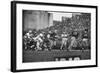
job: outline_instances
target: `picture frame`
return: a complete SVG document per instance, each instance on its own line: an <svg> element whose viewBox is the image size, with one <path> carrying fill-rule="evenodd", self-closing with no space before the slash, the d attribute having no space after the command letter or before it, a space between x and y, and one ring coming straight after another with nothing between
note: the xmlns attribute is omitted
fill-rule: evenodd
<svg viewBox="0 0 100 73"><path fill-rule="evenodd" d="M97 36L98 14L98 8L97 6L83 5L65 4L51 3L36 2L18 1L11 1L11 71L13 72L32 71L52 70L59 69L67 69L80 68L97 67L98 65L98 60L97 51L98 53L97 44L98 44L97 41L98 37ZM62 49L56 51L56 53L54 49L52 52L52 50L41 48L45 50L41 50L43 51L35 49L35 53L33 49L31 50L25 50L25 46L23 46L23 43L25 43L23 39L24 31L31 29L33 30L33 28L37 28L36 30L40 30L40 32L43 30L45 25L45 28L53 30L51 25L50 24L50 28L46 25L47 23L54 24L58 23L60 25L57 20L55 23L54 20L55 19L62 20L60 21L66 24L62 26L62 28L68 23L63 21L67 21L67 17L63 17L66 16L70 17L70 20L74 15L75 17L78 13L79 16L83 14L83 18L79 20L79 19L80 17L73 18L77 20L74 20L72 19L70 23L70 29L72 25L72 22L75 23L77 22L74 22L78 20L77 25L80 21L82 25L84 22L81 21L85 21L86 21L89 28L86 29L90 30L90 37L91 35L90 42L91 40L90 44L92 44L88 47L92 47L88 50L89 51L79 50L76 52L75 53L67 49L67 51L62 50ZM88 20L83 19L85 16L89 16L85 18L89 18L90 16L90 20L86 19ZM78 61L72 61L74 60L80 60ZM36 15L39 16L41 17L36 17ZM36 22L36 27L34 26L35 24ZM83 27L85 28L85 24ZM41 20L41 21L39 20L40 18ZM49 15L49 20L48 18ZM74 29L73 26L72 28ZM81 26L80 28L82 29ZM68 31L67 28L66 30ZM53 18L52 16L53 14ZM76 26L75 28L77 28ZM56 29L55 27L54 29ZM38 47L37 45L36 47Z"/></svg>

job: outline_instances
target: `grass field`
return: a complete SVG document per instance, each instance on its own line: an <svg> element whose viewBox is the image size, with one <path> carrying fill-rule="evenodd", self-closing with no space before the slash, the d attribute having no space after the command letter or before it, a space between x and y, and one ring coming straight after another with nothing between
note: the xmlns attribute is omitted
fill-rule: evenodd
<svg viewBox="0 0 100 73"><path fill-rule="evenodd" d="M36 51L28 50L24 50L23 53L23 60L24 64L26 62L44 62L51 61L55 61L55 58L66 58L67 59L73 57L71 58L75 57L79 57L81 61L82 60L86 60L91 58L90 54L91 56L90 50L83 50L85 51L75 50L70 51L64 50L58 50L44 51Z"/></svg>

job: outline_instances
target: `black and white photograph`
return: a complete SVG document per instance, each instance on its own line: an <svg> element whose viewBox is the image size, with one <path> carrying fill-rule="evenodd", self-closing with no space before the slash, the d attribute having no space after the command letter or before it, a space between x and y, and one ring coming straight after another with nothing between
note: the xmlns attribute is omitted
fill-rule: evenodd
<svg viewBox="0 0 100 73"><path fill-rule="evenodd" d="M11 26L12 30L12 44L11 55L12 57L11 64L12 62L11 67L13 72L20 71L30 71L45 70L60 69L75 68L92 67L96 67L97 65L97 6L80 5L62 4L51 3L31 2L27 2L13 1L12 4L12 22Z"/></svg>
<svg viewBox="0 0 100 73"><path fill-rule="evenodd" d="M71 13L65 12L54 12L46 11L28 10L23 10L23 62L37 62L54 61L64 61L84 60L91 59L91 13L79 13L69 12Z"/></svg>

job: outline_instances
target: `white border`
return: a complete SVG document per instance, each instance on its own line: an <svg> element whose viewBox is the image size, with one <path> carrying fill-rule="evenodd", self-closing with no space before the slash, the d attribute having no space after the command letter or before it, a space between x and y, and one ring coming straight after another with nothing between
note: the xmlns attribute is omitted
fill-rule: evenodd
<svg viewBox="0 0 100 73"><path fill-rule="evenodd" d="M16 9L17 16L16 14L17 18L16 25L17 30L16 34L17 32L17 48L16 46L17 51L16 49L17 54L16 56L17 62L15 63L17 63L16 67L17 65L17 70L28 69L32 69L45 68L60 67L64 67L79 66L96 65L96 42L95 44L96 40L96 35L95 37L96 33L95 34L96 30L96 20L95 22L96 16L95 17L96 13L95 15L96 11L96 10L92 8L85 8L73 7L69 7L65 6L67 7L60 6L62 7L58 6L54 6L36 5L20 4L17 4L17 11ZM43 62L35 63L37 62L33 63L22 63L22 11L23 9L28 10L39 10L54 11L59 11L74 12L82 12L91 13L91 32L92 30L91 35L91 60L86 60L82 61L84 60L78 61L71 61L55 62Z"/></svg>

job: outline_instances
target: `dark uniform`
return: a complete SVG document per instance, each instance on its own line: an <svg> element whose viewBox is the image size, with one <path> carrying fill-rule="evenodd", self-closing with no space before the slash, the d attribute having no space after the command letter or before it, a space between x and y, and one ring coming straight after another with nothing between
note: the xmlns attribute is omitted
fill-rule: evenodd
<svg viewBox="0 0 100 73"><path fill-rule="evenodd" d="M84 31L82 37L82 48L84 49L88 49L89 45L89 43L88 40L89 42L88 36L88 32L86 31Z"/></svg>
<svg viewBox="0 0 100 73"><path fill-rule="evenodd" d="M56 37L54 36L58 35L54 32L53 32L50 34L51 40L55 41Z"/></svg>
<svg viewBox="0 0 100 73"><path fill-rule="evenodd" d="M77 34L79 33L75 31L73 32L72 33L72 37L75 37L77 39L79 34Z"/></svg>
<svg viewBox="0 0 100 73"><path fill-rule="evenodd" d="M71 39L71 43L69 47L69 49L77 49L77 40L75 39L77 39L79 34L77 33L79 32L75 31L73 33L72 31Z"/></svg>
<svg viewBox="0 0 100 73"><path fill-rule="evenodd" d="M51 46L50 50L51 49L55 48L53 47L56 46L56 35L58 35L54 32L51 32L50 35L50 41L49 39L50 43L50 48Z"/></svg>

